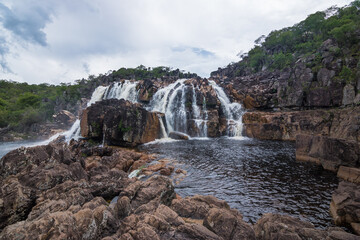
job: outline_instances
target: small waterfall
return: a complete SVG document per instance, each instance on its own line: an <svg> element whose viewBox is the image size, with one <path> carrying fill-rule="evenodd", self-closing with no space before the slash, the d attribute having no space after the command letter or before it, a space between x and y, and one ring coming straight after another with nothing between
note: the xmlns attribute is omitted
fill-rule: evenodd
<svg viewBox="0 0 360 240"><path fill-rule="evenodd" d="M162 136L162 138L168 138L168 136L166 132L166 130L164 125L163 120L161 116L159 116L160 125Z"/></svg>
<svg viewBox="0 0 360 240"><path fill-rule="evenodd" d="M243 113L241 104L235 102L231 103L229 99L221 87L217 85L214 81L209 81L211 85L214 89L217 95L217 96L221 103L221 106L227 120L227 135L231 137L235 137L242 136L242 115Z"/></svg>
<svg viewBox="0 0 360 240"><path fill-rule="evenodd" d="M128 101L137 102L138 95L138 91L136 89L137 83L129 81L130 80L126 80L122 83L118 82L106 87L102 86L97 87L92 94L90 101L87 103L87 107L88 107L97 102L106 99L113 99L111 98L130 100ZM61 135L65 135L66 141L68 142L72 139L78 140L81 136L80 129L80 121L78 118L70 129Z"/></svg>
<svg viewBox="0 0 360 240"><path fill-rule="evenodd" d="M193 119L194 123L198 129L199 130L199 134L198 132L197 137L207 137L207 116L206 118L202 117L201 116L200 108L198 107L196 97L196 93L194 85L192 83L192 105ZM204 111L203 115L207 115L206 111L205 113Z"/></svg>
<svg viewBox="0 0 360 240"><path fill-rule="evenodd" d="M156 111L160 112L165 113L166 124L168 133L175 131L186 133L187 131L187 122L186 99L186 92L185 90L187 86L184 83L186 79L180 79L164 88L157 91L153 97L150 103L149 111Z"/></svg>
<svg viewBox="0 0 360 240"><path fill-rule="evenodd" d="M136 82L132 82L126 79L123 83L119 82L113 84L109 86L105 95L104 93L104 99L112 99L112 98L129 100L129 101L133 102L137 102L138 96L138 92L136 89L137 84Z"/></svg>

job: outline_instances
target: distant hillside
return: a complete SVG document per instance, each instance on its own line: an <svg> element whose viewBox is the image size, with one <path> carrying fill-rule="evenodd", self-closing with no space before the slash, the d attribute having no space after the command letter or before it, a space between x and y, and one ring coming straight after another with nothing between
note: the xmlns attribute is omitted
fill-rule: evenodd
<svg viewBox="0 0 360 240"><path fill-rule="evenodd" d="M240 55L241 61L231 64L225 68L212 73L212 75L218 74L229 77L243 76L258 72L265 70L280 70L288 67L292 67L299 58L313 57L312 68L315 72L321 68L322 63L320 53L322 43L326 40L331 39L335 41L335 46L329 50L334 56L344 58L351 57L356 64L345 64L339 75L346 77L350 81L353 79L360 66L359 58L360 50L359 42L360 40L360 1L356 0L347 6L340 8L332 7L324 11L317 12L308 16L305 20L293 26L279 30L273 31L267 36L262 36L255 40L255 46L247 53Z"/></svg>

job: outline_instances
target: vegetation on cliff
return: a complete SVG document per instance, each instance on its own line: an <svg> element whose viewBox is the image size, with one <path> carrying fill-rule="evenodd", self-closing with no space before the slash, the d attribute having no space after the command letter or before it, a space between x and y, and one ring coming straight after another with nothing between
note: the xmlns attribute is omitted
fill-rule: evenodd
<svg viewBox="0 0 360 240"><path fill-rule="evenodd" d="M291 67L299 58L313 55L313 66L314 70L321 68L321 62L319 50L323 42L328 39L334 40L337 46L333 47L331 51L334 56L344 58L350 56L357 59L357 66L344 66L340 74L350 80L354 78L356 70L360 68L359 56L360 48L360 0L355 0L347 6L341 8L335 7L331 7L324 11L320 11L310 15L303 21L290 27L279 30L273 31L267 36L261 36L255 42L255 46L248 53L240 54L241 61L233 64L236 70L227 75L230 77L242 76L267 69L271 70L282 69L286 67Z"/></svg>
<svg viewBox="0 0 360 240"><path fill-rule="evenodd" d="M98 76L91 75L86 79L76 80L74 84L68 84L62 83L59 85L41 84L37 85L4 80L0 80L0 128L8 127L9 130L21 131L28 131L34 123L42 123L46 121L52 120L52 115L57 111L64 109L72 112L76 112L76 107L82 97L90 97L92 92L98 85L107 84L122 79L134 79L139 80L144 79L173 77L180 78L187 78L196 76L196 74L183 72L178 69L174 70L168 67L161 67L149 68L141 65L135 68L121 68L118 70L110 72L105 75L101 74Z"/></svg>

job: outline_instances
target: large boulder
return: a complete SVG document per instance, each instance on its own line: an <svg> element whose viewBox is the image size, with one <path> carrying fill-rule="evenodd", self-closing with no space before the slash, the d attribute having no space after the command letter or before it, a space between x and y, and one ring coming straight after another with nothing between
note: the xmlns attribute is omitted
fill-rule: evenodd
<svg viewBox="0 0 360 240"><path fill-rule="evenodd" d="M81 119L81 135L86 138L90 138L95 140L102 141L108 145L125 146L134 146L152 141L161 137L160 120L162 116L160 113L150 112L145 109L139 104L135 104L125 100L109 99L94 104L84 110Z"/></svg>
<svg viewBox="0 0 360 240"><path fill-rule="evenodd" d="M330 212L334 220L335 224L340 225L351 225L354 230L360 235L360 185L344 181L340 182L338 188L334 192L332 196L332 200L330 206Z"/></svg>

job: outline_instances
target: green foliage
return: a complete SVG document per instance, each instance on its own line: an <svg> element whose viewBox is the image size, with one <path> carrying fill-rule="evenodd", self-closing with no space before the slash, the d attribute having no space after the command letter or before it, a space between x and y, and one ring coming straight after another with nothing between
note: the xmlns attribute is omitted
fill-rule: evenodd
<svg viewBox="0 0 360 240"><path fill-rule="evenodd" d="M345 66L342 69L342 70L339 75L339 77L347 83L354 83L355 78L355 74L353 73L351 69Z"/></svg>
<svg viewBox="0 0 360 240"><path fill-rule="evenodd" d="M286 66L290 66L293 63L294 59L292 55L292 54L289 53L285 54L281 52L277 54L275 54L272 56L273 62L271 65L272 68L277 69L282 69L286 67Z"/></svg>
<svg viewBox="0 0 360 240"><path fill-rule="evenodd" d="M117 71L113 71L113 76L116 77L124 79L134 79L138 80L143 79L160 78L165 76L167 77L174 76L172 77L187 78L195 77L198 75L191 73L183 73L185 72L178 70L180 69L173 70L169 67L161 66L152 68L143 66L144 65L141 65L135 68L121 68Z"/></svg>
<svg viewBox="0 0 360 240"><path fill-rule="evenodd" d="M294 58L313 54L319 52L321 46L324 41L330 38L336 41L337 47L331 50L337 58L346 53L344 49L349 48L355 48L352 52L358 55L360 40L359 34L360 30L360 1L356 0L349 5L342 8L332 7L322 12L317 12L308 16L305 20L293 26L279 30L273 31L267 36L262 36L255 41L255 46L247 54L242 54L243 59L238 66L236 71L233 72L235 76L240 75L245 73L243 65L256 72L264 68L277 69L281 69L285 67L292 66Z"/></svg>
<svg viewBox="0 0 360 240"><path fill-rule="evenodd" d="M130 126L128 127L124 127L122 123L122 121L121 119L118 125L118 130L122 133L124 134L125 133L129 131L131 131L132 128Z"/></svg>

